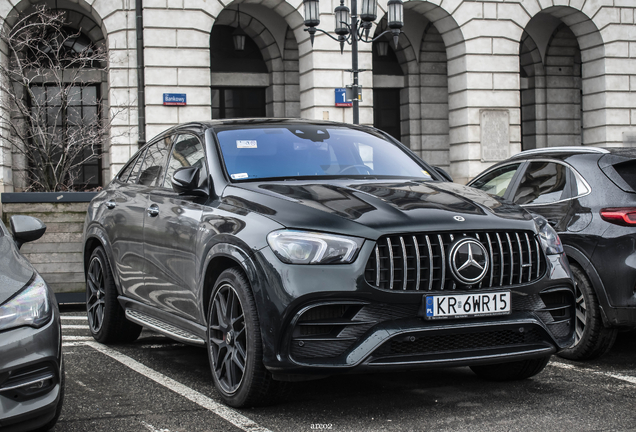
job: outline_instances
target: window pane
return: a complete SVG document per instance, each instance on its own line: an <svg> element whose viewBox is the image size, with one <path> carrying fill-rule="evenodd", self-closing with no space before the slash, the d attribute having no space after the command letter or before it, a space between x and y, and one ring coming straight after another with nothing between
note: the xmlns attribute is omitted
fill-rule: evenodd
<svg viewBox="0 0 636 432"><path fill-rule="evenodd" d="M532 162L528 167L515 194L514 202L518 204L543 204L558 201L565 198L565 194L568 168L560 164L548 162Z"/></svg>
<svg viewBox="0 0 636 432"><path fill-rule="evenodd" d="M511 164L499 168L478 179L471 186L482 190L488 193L502 197L504 196L507 189L520 164Z"/></svg>
<svg viewBox="0 0 636 432"><path fill-rule="evenodd" d="M198 167L202 169L201 176L207 176L207 172L203 147L197 137L188 134L178 135L175 141L163 186L167 188L171 188L171 182L174 172L178 169L184 167Z"/></svg>
<svg viewBox="0 0 636 432"><path fill-rule="evenodd" d="M89 87L84 87L82 92L83 94L82 101L83 105L96 105L97 103L97 90L96 86L87 86Z"/></svg>
<svg viewBox="0 0 636 432"><path fill-rule="evenodd" d="M81 97L81 88L77 86L76 86L69 88L68 99L68 105L81 105L82 102Z"/></svg>
<svg viewBox="0 0 636 432"><path fill-rule="evenodd" d="M142 151L140 155L140 156L135 163L127 182L130 183L136 183L141 169L141 165L143 162L145 158L145 153L147 153L147 149L143 151Z"/></svg>
<svg viewBox="0 0 636 432"><path fill-rule="evenodd" d="M328 126L300 125L286 128L278 127L234 129L221 130L217 134L228 173L233 180L252 180L262 178L288 178L318 176L343 175L353 177L404 177L431 180L425 169L395 145L378 135L342 127Z"/></svg>
<svg viewBox="0 0 636 432"><path fill-rule="evenodd" d="M143 185L150 186L154 185L157 179L162 179L163 175L163 171L171 141L171 137L169 136L153 144L148 148L139 176L138 183Z"/></svg>

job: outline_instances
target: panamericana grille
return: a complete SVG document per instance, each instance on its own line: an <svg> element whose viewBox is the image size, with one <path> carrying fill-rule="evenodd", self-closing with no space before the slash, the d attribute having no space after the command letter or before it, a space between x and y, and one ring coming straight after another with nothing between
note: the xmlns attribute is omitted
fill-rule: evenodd
<svg viewBox="0 0 636 432"><path fill-rule="evenodd" d="M463 232L428 234L408 234L384 236L379 239L365 269L365 279L370 285L387 290L418 291L436 291L456 289L459 285L453 278L448 267L448 249L454 241L462 237L469 237L479 240L485 247L489 257L490 267L484 278L475 288L484 288L515 285L534 281L543 276L546 268L545 260L538 240L533 232L489 231L491 232Z"/></svg>

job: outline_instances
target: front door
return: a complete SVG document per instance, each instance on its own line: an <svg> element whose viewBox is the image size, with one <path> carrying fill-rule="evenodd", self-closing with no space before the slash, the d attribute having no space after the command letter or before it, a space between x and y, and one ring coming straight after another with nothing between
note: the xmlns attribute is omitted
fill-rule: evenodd
<svg viewBox="0 0 636 432"><path fill-rule="evenodd" d="M198 320L198 304L195 292L197 287L199 262L200 258L197 253L198 239L198 232L203 210L200 197L188 196L181 196L171 188L171 179L175 170L182 167L199 167L201 179L208 175L203 147L199 139L194 135L182 133L175 136L165 175L157 186L149 193L148 208L144 224L145 285L144 290L147 294L147 301L154 306L169 312L177 314L191 320Z"/></svg>

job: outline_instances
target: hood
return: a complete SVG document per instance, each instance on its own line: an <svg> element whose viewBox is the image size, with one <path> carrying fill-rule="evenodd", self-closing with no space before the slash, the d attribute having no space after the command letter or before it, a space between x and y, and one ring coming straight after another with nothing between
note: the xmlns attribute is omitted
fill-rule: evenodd
<svg viewBox="0 0 636 432"><path fill-rule="evenodd" d="M30 263L20 254L11 236L5 235L0 231L0 305L5 302L23 288L30 280L34 274L34 270Z"/></svg>
<svg viewBox="0 0 636 432"><path fill-rule="evenodd" d="M379 182L373 181L338 180L326 182L306 182L296 181L249 183L230 186L224 191L223 202L237 207L241 207L265 215L289 228L306 229L341 233L375 239L384 234L395 233L460 230L536 230L530 214L519 207L476 189L448 182L428 182L408 180Z"/></svg>

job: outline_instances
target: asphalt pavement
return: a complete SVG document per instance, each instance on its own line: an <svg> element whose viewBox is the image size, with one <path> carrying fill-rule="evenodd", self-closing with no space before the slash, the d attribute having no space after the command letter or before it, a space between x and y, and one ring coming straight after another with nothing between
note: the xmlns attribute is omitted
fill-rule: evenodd
<svg viewBox="0 0 636 432"><path fill-rule="evenodd" d="M636 431L636 332L621 333L612 351L602 359L579 364L554 357L542 373L526 381L501 383L488 382L477 377L467 368L451 368L431 371L382 374L347 375L294 384L290 396L277 406L240 410L231 409L222 404L213 386L206 350L181 344L154 332L144 331L134 344L107 346L95 342L90 335L85 314L78 308L65 307L62 314L63 348L66 365L66 398L61 417L54 431L139 431L162 432L227 431L273 432L280 431L595 431L603 430Z"/></svg>

